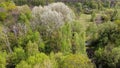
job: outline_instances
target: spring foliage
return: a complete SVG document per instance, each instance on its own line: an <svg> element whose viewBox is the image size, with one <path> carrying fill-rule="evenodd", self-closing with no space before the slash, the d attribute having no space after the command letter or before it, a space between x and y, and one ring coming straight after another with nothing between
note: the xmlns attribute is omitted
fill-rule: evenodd
<svg viewBox="0 0 120 68"><path fill-rule="evenodd" d="M61 2L51 3L55 1L53 0L4 0L0 0L0 68L119 68L120 62L120 17L119 10L120 12L119 5L119 1L115 7L115 1L101 0L80 0L80 2L74 3L75 4L69 2L73 1L75 0L67 0L70 1L65 4ZM74 10L77 17L76 18L73 11ZM33 6L35 5L40 5L38 6ZM70 9L71 7L75 9ZM18 6L18 5L22 5L23 6Z"/></svg>

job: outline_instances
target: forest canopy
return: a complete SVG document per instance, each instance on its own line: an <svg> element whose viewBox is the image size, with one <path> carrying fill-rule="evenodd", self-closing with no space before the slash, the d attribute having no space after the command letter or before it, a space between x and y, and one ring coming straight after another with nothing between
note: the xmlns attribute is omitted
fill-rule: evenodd
<svg viewBox="0 0 120 68"><path fill-rule="evenodd" d="M118 0L0 0L0 68L120 68L120 1Z"/></svg>

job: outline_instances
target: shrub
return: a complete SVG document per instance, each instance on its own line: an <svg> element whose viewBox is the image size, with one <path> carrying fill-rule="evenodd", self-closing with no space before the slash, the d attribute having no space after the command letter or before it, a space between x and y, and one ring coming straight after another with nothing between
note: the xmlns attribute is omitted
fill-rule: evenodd
<svg viewBox="0 0 120 68"><path fill-rule="evenodd" d="M79 55L76 54L74 55L68 55L63 58L63 60L60 65L60 68L94 68L94 66L88 58L87 56L80 54L82 55L78 54Z"/></svg>

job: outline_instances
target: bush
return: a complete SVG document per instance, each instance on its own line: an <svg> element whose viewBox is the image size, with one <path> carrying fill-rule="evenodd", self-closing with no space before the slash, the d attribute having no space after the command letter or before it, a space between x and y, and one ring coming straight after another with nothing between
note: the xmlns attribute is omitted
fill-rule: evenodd
<svg viewBox="0 0 120 68"><path fill-rule="evenodd" d="M78 54L79 55L76 54L74 55L68 55L64 57L60 65L60 68L94 68L94 66L88 58L87 56Z"/></svg>

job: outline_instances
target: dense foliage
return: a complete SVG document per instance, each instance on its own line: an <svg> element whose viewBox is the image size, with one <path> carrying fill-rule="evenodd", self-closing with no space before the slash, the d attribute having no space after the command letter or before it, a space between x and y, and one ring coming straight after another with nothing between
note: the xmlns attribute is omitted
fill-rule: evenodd
<svg viewBox="0 0 120 68"><path fill-rule="evenodd" d="M0 0L0 68L120 68L120 2L116 0L112 1L113 0L82 0L78 1L68 0L61 2L57 2L62 0L7 0Z"/></svg>

